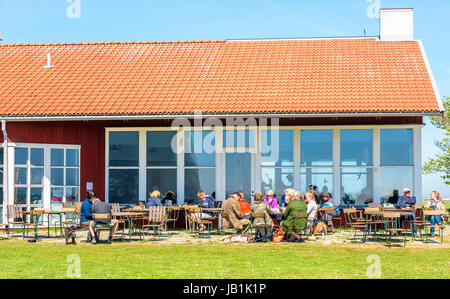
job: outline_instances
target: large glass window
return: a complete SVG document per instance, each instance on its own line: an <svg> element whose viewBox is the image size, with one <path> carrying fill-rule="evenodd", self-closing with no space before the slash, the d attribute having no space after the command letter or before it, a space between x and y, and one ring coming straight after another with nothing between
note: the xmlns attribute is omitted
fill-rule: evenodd
<svg viewBox="0 0 450 299"><path fill-rule="evenodd" d="M340 130L340 140L341 166L372 166L372 130Z"/></svg>
<svg viewBox="0 0 450 299"><path fill-rule="evenodd" d="M364 168L341 168L341 204L351 204L362 205L367 204L373 202L373 168Z"/></svg>
<svg viewBox="0 0 450 299"><path fill-rule="evenodd" d="M189 131L185 133L185 166L211 167L215 166L215 131Z"/></svg>
<svg viewBox="0 0 450 299"><path fill-rule="evenodd" d="M147 132L147 166L177 166L177 157L176 152L173 151L172 146L172 141L176 139L177 132L171 131L154 131L150 132ZM176 145L176 143L173 144Z"/></svg>
<svg viewBox="0 0 450 299"><path fill-rule="evenodd" d="M380 173L381 180L380 191L381 202L388 202L389 198L393 195L393 190L398 190L398 194L401 195L404 188L413 189L413 167L382 167Z"/></svg>
<svg viewBox="0 0 450 299"><path fill-rule="evenodd" d="M134 205L138 203L139 197L138 191L139 185L139 169L109 169L109 203L129 204Z"/></svg>
<svg viewBox="0 0 450 299"><path fill-rule="evenodd" d="M121 167L130 166L139 166L139 132L110 132L109 137L109 166L123 166Z"/></svg>
<svg viewBox="0 0 450 299"><path fill-rule="evenodd" d="M262 166L293 166L293 130L263 130L261 134L261 162Z"/></svg>
<svg viewBox="0 0 450 299"><path fill-rule="evenodd" d="M317 188L316 190L319 194L323 192L329 192L333 197L333 168L301 168L301 192L305 192L316 186Z"/></svg>
<svg viewBox="0 0 450 299"><path fill-rule="evenodd" d="M215 168L201 168L197 169L185 169L185 203L199 203L197 196L198 191L201 190L205 191L205 193L214 197L216 196L215 191Z"/></svg>
<svg viewBox="0 0 450 299"><path fill-rule="evenodd" d="M332 150L333 138L332 130L301 130L301 166L333 166Z"/></svg>
<svg viewBox="0 0 450 299"><path fill-rule="evenodd" d="M264 194L269 190L273 190L277 198L277 199L281 201L281 197L284 193L287 188L293 188L293 175L294 173L293 168L280 168L262 167L261 185L261 189Z"/></svg>
<svg viewBox="0 0 450 299"><path fill-rule="evenodd" d="M413 129L380 129L380 160L381 166L413 166Z"/></svg>
<svg viewBox="0 0 450 299"><path fill-rule="evenodd" d="M162 197L164 197L164 194L170 191L177 193L177 169L175 168L173 169L147 169L147 195L154 190L160 191Z"/></svg>

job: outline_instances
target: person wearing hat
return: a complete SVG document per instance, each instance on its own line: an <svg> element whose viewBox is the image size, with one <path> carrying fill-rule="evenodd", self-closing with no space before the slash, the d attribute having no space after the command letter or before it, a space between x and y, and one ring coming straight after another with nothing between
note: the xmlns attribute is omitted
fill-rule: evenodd
<svg viewBox="0 0 450 299"><path fill-rule="evenodd" d="M264 202L268 204L271 209L279 209L279 206L277 198L275 196L273 191L272 190L268 190L266 193L266 195L264 198Z"/></svg>
<svg viewBox="0 0 450 299"><path fill-rule="evenodd" d="M397 208L401 209L404 208L413 207L416 203L416 197L412 196L411 197L411 192L409 188L405 188L403 191L403 196L399 197L398 201L397 202ZM401 216L400 221L400 227L403 227L403 221L408 217L409 219L409 216ZM416 220L416 216L415 212L411 212L412 219L415 221ZM414 226L414 232L416 232L416 226Z"/></svg>
<svg viewBox="0 0 450 299"><path fill-rule="evenodd" d="M333 233L335 232L332 219L335 217L339 217L340 216L340 212L338 208L334 208L336 209L329 211L325 211L324 215L325 219L323 220L327 220L328 229ZM320 195L321 201L323 202L319 207L319 208L326 207L335 207L334 201L331 197L331 195L327 192L322 192Z"/></svg>

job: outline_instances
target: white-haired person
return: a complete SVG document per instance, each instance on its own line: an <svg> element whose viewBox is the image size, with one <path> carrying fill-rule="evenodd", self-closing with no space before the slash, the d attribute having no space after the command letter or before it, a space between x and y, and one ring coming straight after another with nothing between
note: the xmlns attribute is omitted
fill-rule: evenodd
<svg viewBox="0 0 450 299"><path fill-rule="evenodd" d="M293 216L297 213L307 213L307 207L306 203L302 200L303 194L299 193L296 193L296 191L290 188L285 190L285 199L288 204L284 213L283 218L281 225L283 229L286 234L286 241L303 241L301 235L301 231L306 228L306 218L296 218Z"/></svg>
<svg viewBox="0 0 450 299"><path fill-rule="evenodd" d="M430 200L426 202L425 207L426 208L436 211L438 211L442 214L446 213L445 212L445 206L440 195L438 191L432 191ZM427 217L429 217L431 225L432 225L430 229L430 234L435 237L435 225L436 225L440 226L442 222L442 216L440 215L431 215Z"/></svg>

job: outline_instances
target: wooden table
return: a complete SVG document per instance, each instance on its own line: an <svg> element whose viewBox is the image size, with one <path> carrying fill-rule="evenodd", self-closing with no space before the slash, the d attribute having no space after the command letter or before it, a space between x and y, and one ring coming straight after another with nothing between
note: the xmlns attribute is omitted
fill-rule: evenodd
<svg viewBox="0 0 450 299"><path fill-rule="evenodd" d="M68 214L75 213L75 209L70 209L63 211L52 211L44 210L44 214L48 215L47 216L48 228L48 236L50 239L50 217L53 215L57 215L59 216L60 226L60 231L61 237L63 236L62 225L62 219L63 215ZM31 215L32 213L32 211L25 211L24 210L23 215ZM55 227L56 229L56 225L55 223Z"/></svg>
<svg viewBox="0 0 450 299"><path fill-rule="evenodd" d="M117 217L122 218L127 218L127 220L129 228L129 241L131 241L132 235L132 231L134 222L133 221L135 216L142 216L146 213L144 211L142 212L126 212L112 213L112 217L117 218Z"/></svg>

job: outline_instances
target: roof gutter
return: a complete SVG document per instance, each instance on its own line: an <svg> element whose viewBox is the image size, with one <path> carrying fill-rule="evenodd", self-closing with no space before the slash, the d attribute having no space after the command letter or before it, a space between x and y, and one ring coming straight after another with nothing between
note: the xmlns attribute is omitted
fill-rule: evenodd
<svg viewBox="0 0 450 299"><path fill-rule="evenodd" d="M435 116L442 115L442 112L435 111L437 112L424 112L420 113L414 112L407 112L401 113L397 112L387 113L320 113L261 113L217 114L159 114L137 115L130 115L126 114L120 115L78 115L54 116L50 115L38 116L8 116L0 117L0 119L14 122L31 121L78 121L111 120L151 120L174 119L178 119L182 118L191 119L200 117L207 118L291 118L304 118L319 117L323 118L338 117L412 117Z"/></svg>

